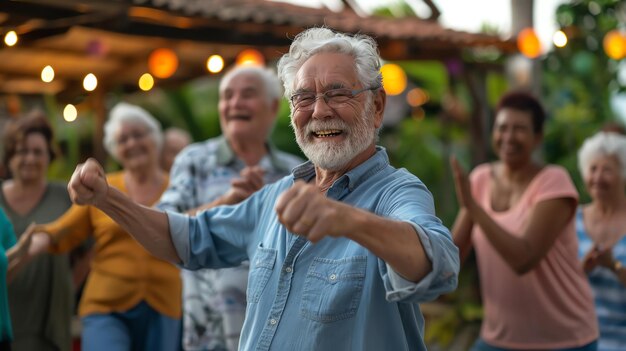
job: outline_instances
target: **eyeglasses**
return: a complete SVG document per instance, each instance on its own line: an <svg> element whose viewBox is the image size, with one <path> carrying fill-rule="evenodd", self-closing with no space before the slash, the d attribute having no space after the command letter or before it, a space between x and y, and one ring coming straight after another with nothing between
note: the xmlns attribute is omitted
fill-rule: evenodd
<svg viewBox="0 0 626 351"><path fill-rule="evenodd" d="M365 91L373 91L378 89L382 86L378 85L357 90L352 90L344 88L328 90L322 93L317 94L313 92L304 92L293 94L290 98L291 103L296 110L305 111L313 110L316 102L318 98L323 98L327 105L332 108L337 108L344 107L350 99Z"/></svg>

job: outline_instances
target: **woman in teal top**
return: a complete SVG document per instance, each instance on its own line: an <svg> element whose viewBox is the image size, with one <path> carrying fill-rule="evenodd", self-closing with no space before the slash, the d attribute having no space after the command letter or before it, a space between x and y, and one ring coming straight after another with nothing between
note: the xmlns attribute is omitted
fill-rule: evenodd
<svg viewBox="0 0 626 351"><path fill-rule="evenodd" d="M8 250L16 244L16 237L13 230L13 226L2 209L0 209L0 238L3 249L0 254L0 350L10 350L10 342L12 338L12 333L7 294L7 272L9 264L6 252Z"/></svg>
<svg viewBox="0 0 626 351"><path fill-rule="evenodd" d="M0 242L3 248L0 252L0 351L6 351L11 350L12 331L8 300L7 295L7 281L11 280L15 272L26 262L25 257L26 250L29 246L32 232L29 228L20 239L16 246L16 238L13 226L0 206Z"/></svg>

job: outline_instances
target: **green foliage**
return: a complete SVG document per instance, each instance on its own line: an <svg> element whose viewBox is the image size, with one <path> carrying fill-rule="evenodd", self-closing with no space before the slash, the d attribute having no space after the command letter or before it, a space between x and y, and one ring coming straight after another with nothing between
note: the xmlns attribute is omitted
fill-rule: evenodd
<svg viewBox="0 0 626 351"><path fill-rule="evenodd" d="M619 25L616 13L621 1L615 0L578 0L558 6L556 14L557 22L568 36L568 44L563 48L556 48L548 54L542 62L543 68L542 87L544 92L543 101L550 117L546 124L544 148L546 162L562 164L572 175L580 193L585 194L577 167L575 150L582 144L583 140L599 130L604 123L616 120L610 105L610 97L624 87L620 85L617 76L618 65L605 54L602 47L602 42L605 34Z"/></svg>

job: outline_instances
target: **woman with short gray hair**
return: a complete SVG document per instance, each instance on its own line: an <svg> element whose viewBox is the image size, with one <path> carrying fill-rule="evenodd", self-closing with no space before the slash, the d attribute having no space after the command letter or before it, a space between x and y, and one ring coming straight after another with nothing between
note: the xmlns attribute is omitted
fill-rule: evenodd
<svg viewBox="0 0 626 351"><path fill-rule="evenodd" d="M171 264L152 256L113 220L94 207L73 205L62 217L52 223L37 227L31 247L31 252L49 251L55 253L65 252L92 235L95 242L90 274L78 309L82 320L82 345L85 350L156 350L169 351L178 349L181 312L181 283L178 269ZM108 184L127 194L136 202L151 207L158 199L169 183L168 175L160 168L159 160L162 137L160 124L145 109L125 103L120 103L113 108L104 128L104 144L110 155L122 165L123 171L111 173L106 176Z"/></svg>
<svg viewBox="0 0 626 351"><path fill-rule="evenodd" d="M594 294L600 333L598 350L626 350L626 268L626 197L625 193L626 179L626 137L614 132L600 132L586 140L578 153L579 168L587 191L592 199L590 203L578 207L576 215L576 226L579 243L579 255L585 271L588 275Z"/></svg>

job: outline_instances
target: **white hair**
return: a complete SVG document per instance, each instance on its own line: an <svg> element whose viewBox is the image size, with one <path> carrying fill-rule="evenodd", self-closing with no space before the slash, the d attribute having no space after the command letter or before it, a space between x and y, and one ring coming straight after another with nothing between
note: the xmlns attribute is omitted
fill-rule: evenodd
<svg viewBox="0 0 626 351"><path fill-rule="evenodd" d="M298 34L291 45L288 53L282 56L278 63L278 74L284 85L285 95L288 100L293 93L295 76L302 65L312 56L319 53L338 53L350 55L354 58L356 71L359 81L364 87L377 86L382 86L382 76L380 72L380 57L375 40L369 36L360 34L352 35L334 32L327 28L311 28Z"/></svg>
<svg viewBox="0 0 626 351"><path fill-rule="evenodd" d="M626 137L617 133L611 132L600 132L586 139L578 152L578 164L580 172L584 177L588 174L590 165L593 160L599 157L608 156L615 156L620 164L622 180L626 180Z"/></svg>
<svg viewBox="0 0 626 351"><path fill-rule="evenodd" d="M117 143L115 139L115 135L123 123L127 123L140 124L146 126L149 132L149 136L154 140L158 151L160 151L163 143L162 129L160 124L149 112L138 106L123 102L119 102L110 112L109 117L104 126L104 146L108 153L117 161Z"/></svg>
<svg viewBox="0 0 626 351"><path fill-rule="evenodd" d="M222 93L232 79L240 75L252 75L260 79L263 85L265 94L269 103L280 99L282 94L280 82L277 76L272 70L255 66L236 66L236 67L227 72L220 81L219 86L219 92Z"/></svg>

